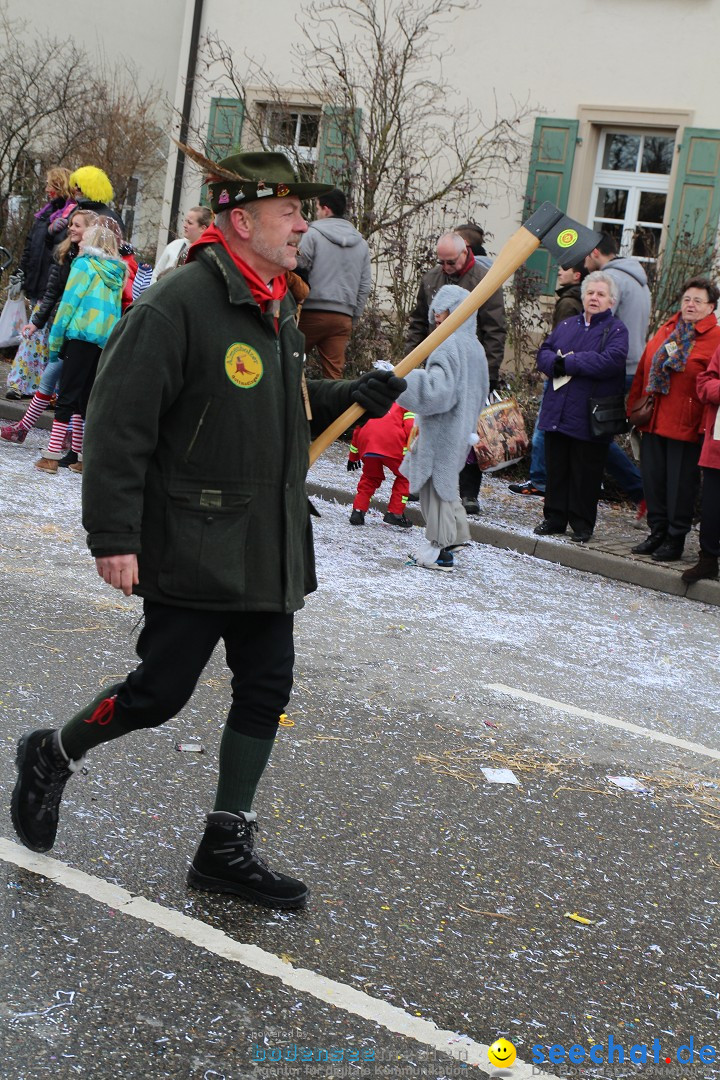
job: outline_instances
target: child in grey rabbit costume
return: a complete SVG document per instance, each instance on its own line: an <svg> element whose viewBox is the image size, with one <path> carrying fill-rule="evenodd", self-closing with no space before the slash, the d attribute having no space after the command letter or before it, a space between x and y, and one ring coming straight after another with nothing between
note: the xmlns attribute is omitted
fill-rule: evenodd
<svg viewBox="0 0 720 1080"><path fill-rule="evenodd" d="M477 337L476 317L474 313L429 355L425 369L416 369L406 376L407 388L398 398L399 404L415 413L419 433L399 470L409 478L411 490L419 493L421 510L426 522L426 542L414 557L414 563L425 568L451 570L454 562L450 549L470 540L466 513L459 499L458 476L475 436L478 414L486 402L489 390L488 366L484 350ZM458 285L443 285L436 294L429 308L429 323L433 329L470 294Z"/></svg>

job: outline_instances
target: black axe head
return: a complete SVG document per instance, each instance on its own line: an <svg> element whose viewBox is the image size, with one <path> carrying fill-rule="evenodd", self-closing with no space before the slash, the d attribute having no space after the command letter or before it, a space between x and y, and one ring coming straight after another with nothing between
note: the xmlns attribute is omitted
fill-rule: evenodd
<svg viewBox="0 0 720 1080"><path fill-rule="evenodd" d="M539 239L542 245L561 268L566 269L580 264L600 242L602 234L590 229L569 217L550 202L543 202L527 221L523 222L523 227Z"/></svg>

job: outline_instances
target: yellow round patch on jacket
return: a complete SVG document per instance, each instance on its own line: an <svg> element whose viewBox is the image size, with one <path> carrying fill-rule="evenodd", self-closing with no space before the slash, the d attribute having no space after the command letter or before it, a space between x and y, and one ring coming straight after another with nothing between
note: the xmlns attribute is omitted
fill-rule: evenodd
<svg viewBox="0 0 720 1080"><path fill-rule="evenodd" d="M260 356L255 349L245 343L233 343L226 352L225 361L225 368L227 376L234 385L241 388L253 388L258 384L263 375L263 364Z"/></svg>

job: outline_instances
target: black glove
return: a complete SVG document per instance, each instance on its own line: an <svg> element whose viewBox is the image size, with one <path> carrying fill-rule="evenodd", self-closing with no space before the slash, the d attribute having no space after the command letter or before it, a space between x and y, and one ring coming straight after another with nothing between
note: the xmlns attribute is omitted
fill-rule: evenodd
<svg viewBox="0 0 720 1080"><path fill-rule="evenodd" d="M501 385L501 380L498 378L492 378L491 376L489 383L489 392L500 391Z"/></svg>
<svg viewBox="0 0 720 1080"><path fill-rule="evenodd" d="M399 395L406 389L407 385L405 380L396 376L392 370L374 369L351 383L351 398L373 417L380 417L384 415Z"/></svg>
<svg viewBox="0 0 720 1080"><path fill-rule="evenodd" d="M359 469L362 467L362 463L359 459L354 461L348 460L346 468L348 472L351 472Z"/></svg>
<svg viewBox="0 0 720 1080"><path fill-rule="evenodd" d="M563 376L566 374L565 361L565 357L559 354L554 361L553 370L553 378L558 378Z"/></svg>

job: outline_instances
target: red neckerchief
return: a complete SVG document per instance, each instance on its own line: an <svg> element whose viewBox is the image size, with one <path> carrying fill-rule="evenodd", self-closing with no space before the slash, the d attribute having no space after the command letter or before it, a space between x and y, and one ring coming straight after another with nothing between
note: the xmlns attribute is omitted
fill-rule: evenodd
<svg viewBox="0 0 720 1080"><path fill-rule="evenodd" d="M467 250L467 258L466 262L460 272L458 277L462 277L469 272L475 263L475 256L469 247Z"/></svg>
<svg viewBox="0 0 720 1080"><path fill-rule="evenodd" d="M209 244L220 244L228 254L237 268L245 279L252 296L264 313L268 307L273 301L280 302L287 292L287 279L284 273L272 279L269 285L263 281L256 271L234 253L229 247L223 234L213 223L203 233L190 247L186 262L192 261L195 253L201 246Z"/></svg>

